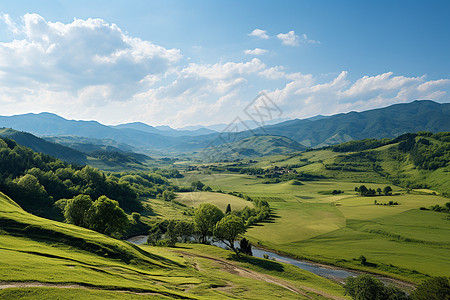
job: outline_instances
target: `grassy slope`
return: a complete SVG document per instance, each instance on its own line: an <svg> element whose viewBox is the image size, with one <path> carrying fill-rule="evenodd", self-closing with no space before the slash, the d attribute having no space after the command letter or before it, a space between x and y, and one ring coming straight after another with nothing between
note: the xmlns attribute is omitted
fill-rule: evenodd
<svg viewBox="0 0 450 300"><path fill-rule="evenodd" d="M70 299L81 298L135 299L154 296L174 298L248 298L269 299L273 294L283 298L304 298L304 297L278 285L257 279L245 278L220 268L220 264L214 263L216 250L211 250L212 246L200 246L196 249L208 256L207 260L188 254L178 253L170 249L146 246L140 248L123 241L116 240L90 230L37 217L25 212L5 195L0 194L0 272L3 282L36 282L45 283L46 287L25 286L0 290L0 299L16 299L20 297L32 299L44 297ZM278 277L291 281L298 286L302 285L325 291L332 295L343 296L343 290L337 285L306 272L300 271L296 273L288 272L279 272ZM55 288L55 284L74 285L79 288ZM264 265L264 260L256 259L252 262L256 265ZM220 258L229 255L228 251L220 250ZM84 289L80 287L92 287L96 290ZM312 293L313 299L321 297ZM269 272L262 268L261 273ZM147 295L135 294L141 292Z"/></svg>

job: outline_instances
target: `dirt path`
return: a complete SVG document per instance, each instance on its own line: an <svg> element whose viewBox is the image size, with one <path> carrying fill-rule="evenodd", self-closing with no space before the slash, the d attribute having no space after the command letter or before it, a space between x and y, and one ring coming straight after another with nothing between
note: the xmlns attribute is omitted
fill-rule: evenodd
<svg viewBox="0 0 450 300"><path fill-rule="evenodd" d="M275 284L295 293L300 294L306 298L313 299L312 297L308 295L305 291L311 292L320 295L329 299L343 300L344 298L329 294L319 290L301 285L300 289L281 279L272 276L247 269L234 264L224 259L217 258L201 255L199 255L183 251L173 251L183 255L191 257L199 257L214 261L221 265L221 269L231 274L238 275L244 277L258 280L273 284Z"/></svg>

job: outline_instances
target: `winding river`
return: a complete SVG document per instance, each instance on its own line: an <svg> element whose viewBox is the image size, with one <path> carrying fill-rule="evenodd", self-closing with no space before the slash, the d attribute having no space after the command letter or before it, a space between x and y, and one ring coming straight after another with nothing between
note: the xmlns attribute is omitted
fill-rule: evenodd
<svg viewBox="0 0 450 300"><path fill-rule="evenodd" d="M346 278L350 276L356 276L363 273L357 271L330 266L292 258L286 257L273 252L261 249L252 245L253 256L260 258L264 258L265 255L276 261L293 265L322 277L344 284ZM370 274L376 277L386 285L393 285L406 291L410 291L415 287L412 284L391 278L374 274ZM147 235L140 235L127 239L127 241L137 245L143 244L147 242ZM225 244L218 242L214 242L213 245L226 249L229 249ZM238 246L237 241L235 246Z"/></svg>
<svg viewBox="0 0 450 300"><path fill-rule="evenodd" d="M351 276L357 276L358 273L348 270L333 267L329 267L312 263L311 262L295 259L283 256L270 251L265 250L252 246L253 256L260 258L264 258L265 255L268 255L270 259L280 262L294 265L302 269L313 273L323 277L337 281L343 283L345 278ZM147 235L140 235L128 239L129 242L139 245L146 243L147 239ZM214 245L223 248L227 248L224 244L216 242Z"/></svg>

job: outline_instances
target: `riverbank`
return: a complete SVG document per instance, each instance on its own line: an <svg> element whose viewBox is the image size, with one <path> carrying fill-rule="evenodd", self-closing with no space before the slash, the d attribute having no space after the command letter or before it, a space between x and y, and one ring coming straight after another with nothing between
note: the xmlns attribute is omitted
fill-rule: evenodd
<svg viewBox="0 0 450 300"><path fill-rule="evenodd" d="M289 253L276 250L257 243L257 248L252 243L252 247L263 250L267 252L271 253L294 260L299 261L327 269L340 270L346 271L355 274L350 276L356 276L362 274L367 274L375 277L381 280L385 284L391 284L404 290L409 291L415 289L416 283L412 281L409 281L402 276L402 278L396 278L395 274L384 272L377 269L378 273L371 270L363 269L359 269L353 268L349 266L343 266L335 265L331 263L324 263L320 261L309 258L302 257L300 258L294 255Z"/></svg>
<svg viewBox="0 0 450 300"><path fill-rule="evenodd" d="M406 291L410 291L416 287L412 283L395 278L384 276L378 274L347 268L338 267L333 265L328 265L311 261L299 259L285 254L278 253L270 249L260 247L252 246L253 256L260 258L265 258L265 254L271 259L278 262L290 264L324 278L332 280L341 284L345 284L345 278L352 276L356 276L360 274L369 274L378 278L386 285L393 285ZM127 239L130 242L139 245L145 244L147 240L147 235L140 235ZM213 243L215 246L226 249L226 245L219 243Z"/></svg>

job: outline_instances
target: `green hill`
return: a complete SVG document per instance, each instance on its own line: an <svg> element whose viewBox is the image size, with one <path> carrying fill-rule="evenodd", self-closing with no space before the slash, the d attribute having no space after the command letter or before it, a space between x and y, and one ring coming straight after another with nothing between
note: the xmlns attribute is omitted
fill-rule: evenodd
<svg viewBox="0 0 450 300"><path fill-rule="evenodd" d="M228 261L229 251L210 246L185 245L181 248L168 248L144 246L139 247L124 241L117 240L87 229L38 217L25 212L10 198L0 192L0 272L2 279L0 283L0 299L32 299L52 298L65 299L147 299L271 299L273 293L285 298L311 299L325 295L336 298L343 296L343 289L337 284L292 266L255 258L250 263ZM263 268L270 265L278 271Z"/></svg>
<svg viewBox="0 0 450 300"><path fill-rule="evenodd" d="M5 137L14 140L19 144L26 147L31 148L33 151L43 153L60 159L66 162L71 163L82 164L86 164L87 160L86 154L66 146L44 140L29 133L17 131L9 128L0 129L0 137Z"/></svg>
<svg viewBox="0 0 450 300"><path fill-rule="evenodd" d="M258 163L249 165L253 167L260 167L264 168L289 166L297 171L332 179L343 180L371 182L377 183L388 182L411 189L432 189L445 195L450 195L450 132L444 132L433 134L429 132L421 132L414 134L405 134L393 139L369 139L357 141L352 141L324 148L291 155L277 156L260 159Z"/></svg>
<svg viewBox="0 0 450 300"><path fill-rule="evenodd" d="M288 121L274 125L264 127L261 131L267 134L279 135L288 137L308 147L321 147L349 141L371 138L392 138L408 132L428 131L435 132L450 131L450 103L445 103L441 104L431 101L423 100L409 103L392 105L388 107L360 112L352 112L334 115L326 118L312 121L310 120L294 120ZM259 133L258 129L254 132Z"/></svg>
<svg viewBox="0 0 450 300"><path fill-rule="evenodd" d="M314 148L342 143L348 141L369 138L391 138L408 132L427 131L435 132L450 131L450 103L438 103L427 100L422 100L409 103L392 105L388 107L360 112L352 112L319 118L292 120L251 130L234 133L223 132L191 136L187 136L181 131L174 135L167 136L167 131L156 129L144 124L135 124L112 127L104 125L94 121L83 121L67 120L51 113L31 114L12 116L0 116L0 126L12 128L44 136L55 136L57 142L59 136L73 136L91 139L102 140L109 139L118 144L126 144L140 151L159 151L167 153L176 153L197 151L208 147L212 144L220 146L227 143L227 139L223 139L224 135L233 134L233 140L237 141L257 135L283 136L307 147ZM243 152L254 155L260 155L257 153L271 153L267 151L253 153L248 146ZM279 153L284 153L283 148Z"/></svg>
<svg viewBox="0 0 450 300"><path fill-rule="evenodd" d="M209 147L199 152L195 152L195 157L201 160L218 161L228 159L232 159L250 157L257 157L271 155L284 154L302 151L306 150L306 147L288 138L282 136L260 135L254 135L234 142Z"/></svg>

